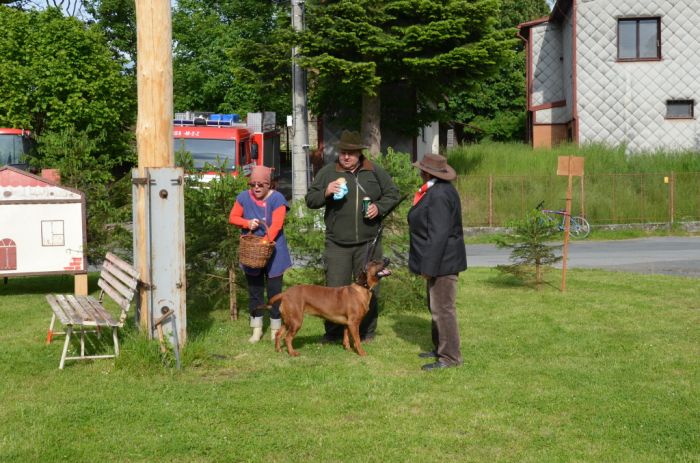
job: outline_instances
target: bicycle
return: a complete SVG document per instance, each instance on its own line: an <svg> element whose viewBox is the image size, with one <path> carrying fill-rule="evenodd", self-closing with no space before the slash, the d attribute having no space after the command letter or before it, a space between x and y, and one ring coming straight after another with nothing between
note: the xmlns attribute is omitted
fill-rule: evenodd
<svg viewBox="0 0 700 463"><path fill-rule="evenodd" d="M590 225L584 217L580 216L570 216L570 236L575 239L585 239L590 233ZM553 222L557 222L556 225L559 231L565 231L566 217L568 215L565 210L555 210L543 209L544 201L541 201L536 208L547 215L548 219ZM557 217L554 216L561 216L561 220Z"/></svg>

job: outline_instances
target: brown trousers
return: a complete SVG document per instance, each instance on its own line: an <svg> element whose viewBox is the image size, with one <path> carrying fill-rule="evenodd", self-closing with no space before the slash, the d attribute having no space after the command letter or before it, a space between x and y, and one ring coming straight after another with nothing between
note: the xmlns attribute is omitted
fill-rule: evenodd
<svg viewBox="0 0 700 463"><path fill-rule="evenodd" d="M427 279L427 283L429 307L432 317L432 339L436 353L440 362L452 365L459 365L463 362L460 350L459 328L456 315L456 295L458 279L458 275L446 275Z"/></svg>

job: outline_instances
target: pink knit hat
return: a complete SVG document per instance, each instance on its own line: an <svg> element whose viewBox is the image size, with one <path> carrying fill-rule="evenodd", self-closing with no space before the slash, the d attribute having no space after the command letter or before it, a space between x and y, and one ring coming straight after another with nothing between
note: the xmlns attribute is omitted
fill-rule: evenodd
<svg viewBox="0 0 700 463"><path fill-rule="evenodd" d="M272 170L271 168L264 166L253 166L250 177L249 181L252 183L267 183L269 184L271 180Z"/></svg>

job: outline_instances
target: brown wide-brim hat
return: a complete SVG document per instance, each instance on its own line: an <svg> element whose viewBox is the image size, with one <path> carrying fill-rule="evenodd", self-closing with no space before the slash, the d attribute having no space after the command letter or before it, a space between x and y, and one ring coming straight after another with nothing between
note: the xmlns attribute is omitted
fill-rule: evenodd
<svg viewBox="0 0 700 463"><path fill-rule="evenodd" d="M446 158L438 154L431 154L425 154L420 161L413 163L413 166L418 168L437 178L448 181L454 180L457 176L456 172L447 162Z"/></svg>
<svg viewBox="0 0 700 463"><path fill-rule="evenodd" d="M338 150L345 151L360 151L369 147L363 144L362 138L360 134L356 131L352 131L344 130L336 146Z"/></svg>

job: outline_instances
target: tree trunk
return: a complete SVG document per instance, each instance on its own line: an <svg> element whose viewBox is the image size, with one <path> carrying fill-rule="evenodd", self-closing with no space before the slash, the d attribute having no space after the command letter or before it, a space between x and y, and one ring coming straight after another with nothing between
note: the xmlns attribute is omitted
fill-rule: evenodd
<svg viewBox="0 0 700 463"><path fill-rule="evenodd" d="M233 321L238 320L238 313L236 295L236 277L235 268L232 263L228 268L229 286L229 294L230 302L229 300L230 310L230 316Z"/></svg>
<svg viewBox="0 0 700 463"><path fill-rule="evenodd" d="M380 96L379 89L377 89L375 95L371 96L366 94L362 95L362 109L361 132L364 143L368 145L370 154L379 154L381 151L381 135L380 124L381 120L380 109Z"/></svg>

